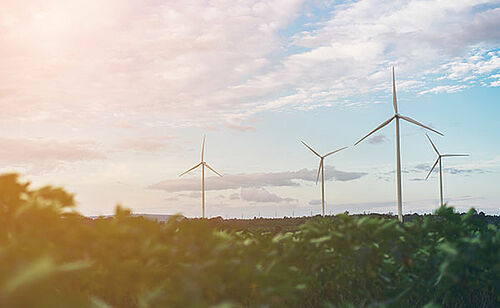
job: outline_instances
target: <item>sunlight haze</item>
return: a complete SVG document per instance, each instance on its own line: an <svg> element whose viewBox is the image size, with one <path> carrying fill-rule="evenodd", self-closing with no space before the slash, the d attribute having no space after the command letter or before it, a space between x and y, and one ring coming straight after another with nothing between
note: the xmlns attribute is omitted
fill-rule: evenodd
<svg viewBox="0 0 500 308"><path fill-rule="evenodd" d="M473 0L437 1L301 1L297 0L239 1L147 1L45 0L23 1L0 0L0 106L0 172L17 172L36 187L49 184L63 187L76 196L77 210L86 215L111 214L117 202L137 213L201 215L201 176L198 170L179 178L180 174L200 162L202 138L206 135L205 160L224 177L205 173L206 213L208 217L300 216L321 213L321 184L316 185L319 159L299 141L303 140L322 155L345 146L350 147L325 159L325 213L397 212L395 130L393 122L353 148L355 142L393 115L391 67L395 68L399 112L445 134L428 133L442 153L467 153L471 156L443 160L444 200L461 212L473 207L488 214L500 215L500 119L500 1ZM403 121L401 127L403 213L430 213L439 206L439 176L436 169L428 180L424 179L437 157L421 128Z"/></svg>

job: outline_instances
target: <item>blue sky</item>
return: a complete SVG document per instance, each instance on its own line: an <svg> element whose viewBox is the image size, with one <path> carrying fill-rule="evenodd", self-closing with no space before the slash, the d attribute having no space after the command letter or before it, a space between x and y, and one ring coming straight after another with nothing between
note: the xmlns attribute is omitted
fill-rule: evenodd
<svg viewBox="0 0 500 308"><path fill-rule="evenodd" d="M76 194L79 212L90 215L111 213L118 202L138 212L201 215L200 174L196 172L179 179L177 175L199 162L202 135L207 134L207 160L224 178L207 177L207 215L212 216L244 217L320 213L320 186L314 183L319 160L300 143L302 139L322 153L352 144L392 115L391 66L395 67L400 112L440 131L446 136L431 135L441 152L470 153L470 157L445 159L445 200L463 212L472 206L487 213L499 214L500 146L498 140L500 105L500 1L309 1L291 0L247 1L183 1L178 3L101 1L55 0L25 3L7 2L0 16L0 68L3 74L0 95L3 111L0 136L2 172L19 172L35 186L50 184L63 186ZM371 138L326 159L326 212L396 212L394 124L390 124ZM433 211L438 205L438 175L422 181L436 157L421 128L406 123L402 123L403 213Z"/></svg>

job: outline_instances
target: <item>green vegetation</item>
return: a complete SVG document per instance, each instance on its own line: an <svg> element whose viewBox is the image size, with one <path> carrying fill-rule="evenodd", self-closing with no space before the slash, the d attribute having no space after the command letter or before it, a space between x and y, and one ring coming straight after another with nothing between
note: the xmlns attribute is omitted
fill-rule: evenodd
<svg viewBox="0 0 500 308"><path fill-rule="evenodd" d="M258 232L222 230L208 220L191 220L174 217L164 224L129 215L129 211L117 206L115 218L90 220L71 210L74 204L72 195L59 188L47 187L33 191L13 174L0 176L0 306L13 307L292 307L498 307L500 300L500 232L496 226L486 224L473 210L461 216L448 207L441 207L434 216L423 216L403 225L392 219L338 215L335 219L319 218L308 221L292 232Z"/></svg>

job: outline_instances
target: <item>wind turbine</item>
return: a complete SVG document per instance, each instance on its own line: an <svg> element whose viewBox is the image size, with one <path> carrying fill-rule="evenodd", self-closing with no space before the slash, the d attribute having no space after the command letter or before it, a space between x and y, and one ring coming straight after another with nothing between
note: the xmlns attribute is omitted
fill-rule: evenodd
<svg viewBox="0 0 500 308"><path fill-rule="evenodd" d="M303 144L317 156L321 159L320 160L316 182L317 185L317 183L321 172L321 176L322 182L321 180L322 190L322 216L326 215L325 214L324 195L324 166L323 162L326 157L333 154L338 152L348 147L344 147L328 153L322 156L319 154L313 149L303 141L301 141Z"/></svg>
<svg viewBox="0 0 500 308"><path fill-rule="evenodd" d="M220 174L207 164L204 160L205 137L205 136L204 134L203 138L201 156L201 162L196 165L178 176L180 177L201 166L202 182L202 218L205 218L205 167L206 167L219 176L222 177L222 175Z"/></svg>
<svg viewBox="0 0 500 308"><path fill-rule="evenodd" d="M402 195L401 172L401 166L400 143L400 130L399 125L400 119L404 120L413 124L417 125L443 136L443 134L429 127L424 125L409 117L399 114L398 110L396 94L395 80L394 67L392 67L392 89L393 99L394 115L390 118L381 124L377 127L354 144L354 146L358 144L369 136L385 126L391 122L395 119L396 125L396 144L397 166L397 183L398 205L398 220L403 223L402 208Z"/></svg>
<svg viewBox="0 0 500 308"><path fill-rule="evenodd" d="M442 158L445 157L456 157L469 156L469 154L440 154L437 148L432 141L430 137L426 134L427 137L433 148L438 156L438 157L434 164L427 175L425 179L427 180L434 169L439 162L439 168L440 188L440 205L442 206L444 205L443 200L443 189L442 168Z"/></svg>

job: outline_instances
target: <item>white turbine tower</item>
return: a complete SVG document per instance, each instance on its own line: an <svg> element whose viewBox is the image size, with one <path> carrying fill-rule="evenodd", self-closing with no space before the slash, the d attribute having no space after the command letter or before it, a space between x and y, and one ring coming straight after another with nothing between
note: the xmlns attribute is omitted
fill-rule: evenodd
<svg viewBox="0 0 500 308"><path fill-rule="evenodd" d="M317 185L317 183L321 172L321 176L322 196L322 216L326 215L325 214L324 195L324 166L323 162L326 157L333 154L338 152L348 147L345 147L341 148L326 154L322 156L313 149L303 141L301 141L303 144L317 156L321 159L320 160L316 182Z"/></svg>
<svg viewBox="0 0 500 308"><path fill-rule="evenodd" d="M222 175L220 174L207 164L204 160L205 136L203 138L201 156L201 162L196 165L190 169L179 175L179 177L180 177L201 166L202 182L202 218L205 218L205 167L206 167L222 178Z"/></svg>
<svg viewBox="0 0 500 308"><path fill-rule="evenodd" d="M400 130L399 125L400 119L404 120L411 123L422 127L426 129L434 132L440 135L444 135L439 132L429 127L422 124L411 118L402 115L398 113L398 108L397 103L395 81L394 67L392 67L392 77L393 85L392 89L393 99L394 115L362 138L353 145L356 145L369 136L385 126L391 122L395 119L396 125L396 146L397 168L397 183L398 205L398 218L400 222L403 222L402 209L402 195L401 172L401 166L400 143Z"/></svg>
<svg viewBox="0 0 500 308"><path fill-rule="evenodd" d="M440 154L437 148L432 141L430 137L426 134L427 137L433 148L438 156L438 157L434 164L427 175L425 179L427 180L434 169L439 162L439 168L440 188L440 205L442 206L444 205L443 200L443 186L442 165L442 158L445 157L456 157L469 156L469 154Z"/></svg>

